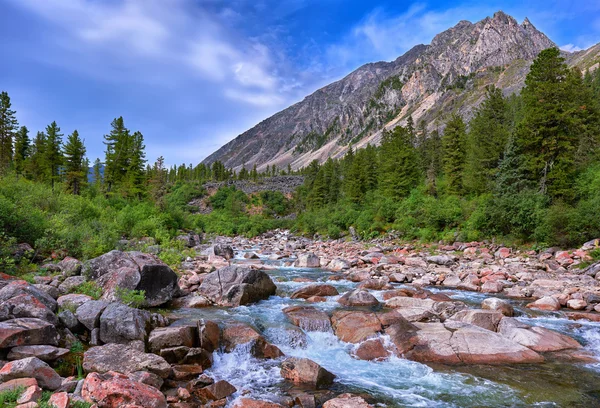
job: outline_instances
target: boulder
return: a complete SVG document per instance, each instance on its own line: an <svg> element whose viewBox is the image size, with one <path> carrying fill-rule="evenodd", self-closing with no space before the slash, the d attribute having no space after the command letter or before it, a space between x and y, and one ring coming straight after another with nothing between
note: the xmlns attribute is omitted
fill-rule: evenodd
<svg viewBox="0 0 600 408"><path fill-rule="evenodd" d="M83 367L86 372L90 372L105 373L111 371L127 374L139 371L147 371L155 374L162 378L167 378L171 371L170 365L160 356L150 353L144 353L133 348L122 345L110 343L105 345L93 347L84 352Z"/></svg>
<svg viewBox="0 0 600 408"><path fill-rule="evenodd" d="M70 404L70 401L69 396L67 392L57 392L59 393L52 394L49 399L48 401L48 405L53 408L68 408Z"/></svg>
<svg viewBox="0 0 600 408"><path fill-rule="evenodd" d="M72 290L86 281L86 278L83 276L70 276L64 280L58 287L59 292L62 294L67 294L71 292Z"/></svg>
<svg viewBox="0 0 600 408"><path fill-rule="evenodd" d="M498 327L498 333L504 337L533 350L537 352L552 352L561 350L581 348L581 345L575 339L557 332L542 327L534 326L530 326L513 318L503 318Z"/></svg>
<svg viewBox="0 0 600 408"><path fill-rule="evenodd" d="M249 398L239 398L233 403L233 408L284 408L283 405L267 401L251 399Z"/></svg>
<svg viewBox="0 0 600 408"><path fill-rule="evenodd" d="M343 310L334 312L331 322L336 335L340 340L351 343L359 343L375 335L384 329L376 314L372 313L356 311L349 311Z"/></svg>
<svg viewBox="0 0 600 408"><path fill-rule="evenodd" d="M323 311L310 306L290 306L283 309L283 312L293 324L306 331L319 331L328 332L332 330L329 316Z"/></svg>
<svg viewBox="0 0 600 408"><path fill-rule="evenodd" d="M477 309L461 310L449 319L450 320L464 322L495 332L497 329L498 325L504 316L501 312L489 310Z"/></svg>
<svg viewBox="0 0 600 408"><path fill-rule="evenodd" d="M226 260L230 260L234 258L235 255L232 247L228 245L221 244L218 244L214 245L213 250L214 255L222 257L226 259Z"/></svg>
<svg viewBox="0 0 600 408"><path fill-rule="evenodd" d="M23 294L32 296L45 305L50 310L54 312L58 309L58 305L55 299L45 292L24 281L18 280L14 281L11 281L0 289L0 304L10 299Z"/></svg>
<svg viewBox="0 0 600 408"><path fill-rule="evenodd" d="M35 318L42 319L56 325L59 321L53 311L35 297L27 293L22 293L11 298L1 303L4 317L2 320L20 318Z"/></svg>
<svg viewBox="0 0 600 408"><path fill-rule="evenodd" d="M309 385L316 388L326 387L332 384L336 376L334 375L313 361L305 358L288 358L282 363L281 370L281 376L286 380L296 384L300 384Z"/></svg>
<svg viewBox="0 0 600 408"><path fill-rule="evenodd" d="M276 287L269 275L262 271L236 266L229 266L220 269L207 275L200 286L198 292L220 306L237 306L249 304L261 300L266 299L270 296L275 294Z"/></svg>
<svg viewBox="0 0 600 408"><path fill-rule="evenodd" d="M540 310L549 311L557 311L561 309L560 302L555 298L551 296L546 296L539 299L534 302L527 305L528 308L536 309Z"/></svg>
<svg viewBox="0 0 600 408"><path fill-rule="evenodd" d="M340 271L350 269L350 263L347 261L342 259L337 258L333 260L327 265L327 269L333 271Z"/></svg>
<svg viewBox="0 0 600 408"><path fill-rule="evenodd" d="M361 397L349 395L342 395L338 397L329 400L324 403L323 408L374 408L369 404Z"/></svg>
<svg viewBox="0 0 600 408"><path fill-rule="evenodd" d="M145 341L147 333L151 320L151 316L149 312L129 307L120 303L111 303L105 309L100 317L100 340L105 343L117 343L126 344L133 340L138 340Z"/></svg>
<svg viewBox="0 0 600 408"><path fill-rule="evenodd" d="M487 310L492 310L501 312L504 316L511 317L514 315L514 310L511 304L507 301L502 299L496 298L487 298L482 301L481 305L482 309Z"/></svg>
<svg viewBox="0 0 600 408"><path fill-rule="evenodd" d="M60 268L63 275L69 277L77 275L81 273L83 263L74 258L70 257L66 257L57 264Z"/></svg>
<svg viewBox="0 0 600 408"><path fill-rule="evenodd" d="M283 353L275 346L267 342L263 336L262 336L250 326L242 323L226 325L223 329L221 338L223 347L226 352L230 352L240 345L249 345L249 351L255 358L277 358L283 356Z"/></svg>
<svg viewBox="0 0 600 408"><path fill-rule="evenodd" d="M23 404L36 403L41 398L42 394L42 389L37 385L33 385L28 387L23 391L19 397L16 402L20 408Z"/></svg>
<svg viewBox="0 0 600 408"><path fill-rule="evenodd" d="M18 318L6 321L0 323L0 348L8 348L17 346L34 345L58 345L60 336L54 325L44 320L33 318Z"/></svg>
<svg viewBox="0 0 600 408"><path fill-rule="evenodd" d="M309 285L294 291L290 297L292 299L307 299L313 296L335 296L340 295L336 288L331 285L325 284L312 284L314 285Z"/></svg>
<svg viewBox="0 0 600 408"><path fill-rule="evenodd" d="M208 386L196 391L196 395L210 401L215 401L223 399L235 393L238 390L228 382L224 380L220 380Z"/></svg>
<svg viewBox="0 0 600 408"><path fill-rule="evenodd" d="M43 361L53 361L66 355L70 352L68 349L47 345L33 345L29 346L18 346L12 348L7 356L8 360L17 360L32 357L36 357Z"/></svg>
<svg viewBox="0 0 600 408"><path fill-rule="evenodd" d="M96 404L100 408L138 407L151 408L167 408L166 398L160 391L153 387L133 380L125 375L114 372L109 372L104 374L94 373L90 373L84 381L81 393L82 397L88 402Z"/></svg>
<svg viewBox="0 0 600 408"><path fill-rule="evenodd" d="M103 297L107 300L116 300L115 293L117 287L132 290L145 291L145 306L153 307L161 305L171 300L179 290L178 283L178 276L163 262L154 255L137 252L124 252L115 250L84 263L82 274L89 279L96 280L105 291Z"/></svg>
<svg viewBox="0 0 600 408"><path fill-rule="evenodd" d="M46 363L35 357L30 357L18 360L7 363L0 370L0 383L19 378L35 378L41 388L52 390L58 389L62 383L61 377Z"/></svg>
<svg viewBox="0 0 600 408"><path fill-rule="evenodd" d="M339 303L345 306L379 306L379 301L375 297L366 290L362 289L355 289L357 290L348 291L338 299Z"/></svg>
<svg viewBox="0 0 600 408"><path fill-rule="evenodd" d="M69 294L58 297L57 301L59 308L71 308L76 309L82 305L92 300L94 300L90 296L82 294Z"/></svg>
<svg viewBox="0 0 600 408"><path fill-rule="evenodd" d="M363 360L375 361L379 361L384 360L388 358L390 353L386 349L381 339L370 339L372 340L367 340L359 344L357 348L354 350L353 355L357 358Z"/></svg>
<svg viewBox="0 0 600 408"><path fill-rule="evenodd" d="M454 263L454 257L447 255L433 255L435 256L430 256L426 257L427 262L443 266L448 266Z"/></svg>
<svg viewBox="0 0 600 408"><path fill-rule="evenodd" d="M98 300L91 300L78 307L75 314L79 322L85 326L89 330L99 327L100 323L100 317L102 313L110 303L104 301Z"/></svg>
<svg viewBox="0 0 600 408"><path fill-rule="evenodd" d="M27 388L31 386L38 386L37 380L34 378L18 378L16 379L10 380L0 383L0 393L17 389L23 388Z"/></svg>
<svg viewBox="0 0 600 408"><path fill-rule="evenodd" d="M319 257L314 254L315 253L303 253L298 255L296 261L294 262L294 266L300 268L316 268L320 267L320 261Z"/></svg>
<svg viewBox="0 0 600 408"><path fill-rule="evenodd" d="M180 346L194 347L198 337L196 326L177 326L175 327L170 327L156 328L149 334L148 345L151 352L158 354L162 349Z"/></svg>

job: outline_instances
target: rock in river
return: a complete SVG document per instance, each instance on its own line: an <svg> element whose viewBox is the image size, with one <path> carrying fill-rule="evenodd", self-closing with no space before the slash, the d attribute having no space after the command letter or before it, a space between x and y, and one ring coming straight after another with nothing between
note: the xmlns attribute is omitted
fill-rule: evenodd
<svg viewBox="0 0 600 408"><path fill-rule="evenodd" d="M276 290L276 286L271 279L265 272L248 268L235 266L227 266L207 275L200 286L198 292L206 297L216 304L223 306L237 306L244 305L266 299L270 296L275 294Z"/></svg>

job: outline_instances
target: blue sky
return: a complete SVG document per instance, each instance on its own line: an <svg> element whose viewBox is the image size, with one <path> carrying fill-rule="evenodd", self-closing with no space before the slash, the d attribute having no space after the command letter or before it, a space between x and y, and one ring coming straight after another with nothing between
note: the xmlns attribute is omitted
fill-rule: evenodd
<svg viewBox="0 0 600 408"><path fill-rule="evenodd" d="M20 122L28 127L33 134L55 119L66 135L76 128L85 140L91 161L104 155L102 141L112 119L122 115L127 126L144 134L148 161L152 162L162 154L169 164L197 163L225 143L272 114L298 101L320 87L342 77L364 63L394 59L416 44L430 42L434 35L462 20L478 21L500 9L521 21L527 17L563 49L575 50L588 47L600 41L600 0L439 1L267 0L238 1L206 0L0 0L0 90L8 91Z"/></svg>

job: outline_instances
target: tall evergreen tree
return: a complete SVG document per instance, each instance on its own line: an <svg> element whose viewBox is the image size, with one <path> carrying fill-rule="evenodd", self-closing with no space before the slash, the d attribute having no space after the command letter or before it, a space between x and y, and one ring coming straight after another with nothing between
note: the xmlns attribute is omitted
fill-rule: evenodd
<svg viewBox="0 0 600 408"><path fill-rule="evenodd" d="M7 92L1 92L0 95L0 172L4 171L11 165L13 157L13 139L18 126L15 111L11 109L11 101Z"/></svg>
<svg viewBox="0 0 600 408"><path fill-rule="evenodd" d="M130 131L125 127L123 117L117 117L111 123L111 130L109 134L104 136L104 143L106 147L105 155L104 180L104 184L107 192L110 192L123 181L128 167L128 154L130 150Z"/></svg>
<svg viewBox="0 0 600 408"><path fill-rule="evenodd" d="M30 139L28 135L29 132L26 126L21 126L15 137L14 167L17 174L20 175L24 174L25 170L25 165L30 153L31 143Z"/></svg>
<svg viewBox="0 0 600 408"><path fill-rule="evenodd" d="M54 120L51 124L46 127L46 137L44 161L45 169L47 179L51 184L53 190L55 185L55 184L61 180L61 175L60 170L63 163L62 146L62 138L63 134Z"/></svg>
<svg viewBox="0 0 600 408"><path fill-rule="evenodd" d="M47 169L46 160L46 155L47 139L45 133L38 131L31 147L30 153L25 166L28 177L39 182L47 180L46 167Z"/></svg>
<svg viewBox="0 0 600 408"><path fill-rule="evenodd" d="M128 143L129 150L127 154L128 158L127 163L126 175L125 176L127 180L127 189L126 194L133 197L142 198L146 191L146 182L144 169L146 164L144 139L142 133L136 130L131 137L130 143Z"/></svg>
<svg viewBox="0 0 600 408"><path fill-rule="evenodd" d="M67 191L75 195L79 195L81 192L82 186L86 184L88 170L85 158L86 149L82 140L79 135L77 130L75 130L67 137L67 141L64 147L64 171Z"/></svg>
<svg viewBox="0 0 600 408"><path fill-rule="evenodd" d="M447 189L450 194L461 194L463 191L463 174L465 166L465 155L466 127L461 117L455 114L447 124L442 138L443 158L443 169L447 185Z"/></svg>
<svg viewBox="0 0 600 408"><path fill-rule="evenodd" d="M94 180L94 184L95 186L99 187L103 184L102 167L102 163L98 157L94 162L93 169Z"/></svg>
<svg viewBox="0 0 600 408"><path fill-rule="evenodd" d="M399 126L392 131L383 133L379 159L380 164L379 173L379 184L385 194L390 197L395 198L407 196L412 188L418 184L420 175L417 151L411 140L411 136L408 130Z"/></svg>

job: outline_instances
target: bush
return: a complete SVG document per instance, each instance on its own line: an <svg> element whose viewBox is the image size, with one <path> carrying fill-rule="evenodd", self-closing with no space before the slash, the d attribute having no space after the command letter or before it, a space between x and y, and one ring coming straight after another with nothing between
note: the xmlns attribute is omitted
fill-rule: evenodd
<svg viewBox="0 0 600 408"><path fill-rule="evenodd" d="M124 288L117 287L115 293L116 297L124 304L131 307L136 308L140 308L145 302L145 291L141 290L132 290Z"/></svg>
<svg viewBox="0 0 600 408"><path fill-rule="evenodd" d="M87 281L78 285L71 289L70 293L74 293L87 295L91 297L95 300L99 299L102 296L103 292L102 288L98 286L96 282L92 281Z"/></svg>

